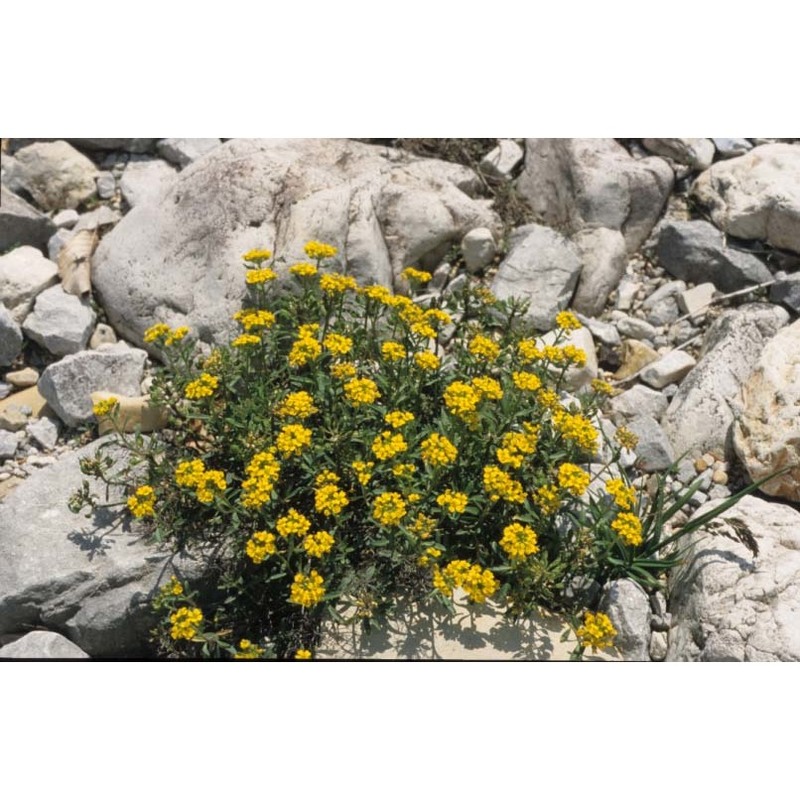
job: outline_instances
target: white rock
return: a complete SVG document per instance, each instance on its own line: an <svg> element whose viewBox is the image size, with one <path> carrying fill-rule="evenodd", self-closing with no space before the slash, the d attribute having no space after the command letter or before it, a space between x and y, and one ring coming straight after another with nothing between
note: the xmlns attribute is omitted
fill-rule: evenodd
<svg viewBox="0 0 800 800"><path fill-rule="evenodd" d="M40 294L36 299L33 312L27 317L23 325L23 330L27 336L41 345L54 355L66 355L78 352L86 347L96 320L96 315L88 303L73 295L65 293L60 286L53 286Z"/></svg>
<svg viewBox="0 0 800 800"><path fill-rule="evenodd" d="M122 218L120 212L104 205L81 215L74 229L76 233L82 230L95 230L101 227L115 224Z"/></svg>
<svg viewBox="0 0 800 800"><path fill-rule="evenodd" d="M104 323L98 323L90 339L89 344L90 349L98 349L105 344L115 344L118 340L116 334L111 326Z"/></svg>
<svg viewBox="0 0 800 800"><path fill-rule="evenodd" d="M47 417L41 417L41 418L27 424L27 433L43 450L48 451L53 449L56 445L59 432L59 426L57 422Z"/></svg>
<svg viewBox="0 0 800 800"><path fill-rule="evenodd" d="M59 255L64 246L75 236L75 231L65 228L61 228L48 240L47 248L49 260L57 263Z"/></svg>
<svg viewBox="0 0 800 800"><path fill-rule="evenodd" d="M487 228L477 228L468 232L462 240L461 246L465 264L468 271L473 274L478 272L491 264L496 251L496 245L491 231Z"/></svg>
<svg viewBox="0 0 800 800"><path fill-rule="evenodd" d="M65 209L54 215L52 219L54 224L59 228L72 228L79 219L79 215L77 211L71 208L69 209Z"/></svg>
<svg viewBox="0 0 800 800"><path fill-rule="evenodd" d="M702 138L676 138L672 139L642 139L644 146L652 153L670 158L680 164L684 164L697 170L705 170L711 165L715 154L715 147L712 139Z"/></svg>
<svg viewBox="0 0 800 800"><path fill-rule="evenodd" d="M34 300L39 293L58 281L58 269L56 265L43 257L40 251L30 246L22 246L0 257L0 298L16 322L21 324L33 307Z"/></svg>
<svg viewBox="0 0 800 800"><path fill-rule="evenodd" d="M500 139L496 147L485 156L480 163L481 171L488 175L499 178L510 179L514 170L522 160L524 155L523 149L514 141L510 139Z"/></svg>
<svg viewBox="0 0 800 800"><path fill-rule="evenodd" d="M627 338L639 340L648 340L653 341L657 334L656 328L648 322L642 319L626 315L616 311L612 313L612 319L618 330L621 335Z"/></svg>
<svg viewBox="0 0 800 800"><path fill-rule="evenodd" d="M651 614L648 596L641 587L632 580L622 579L607 584L600 602L600 609L608 615L617 632L614 645L625 661L649 661L650 627L650 618Z"/></svg>
<svg viewBox="0 0 800 800"><path fill-rule="evenodd" d="M678 306L683 313L692 315L693 321L704 315L716 292L716 288L713 283L703 283L681 292L678 296Z"/></svg>
<svg viewBox="0 0 800 800"><path fill-rule="evenodd" d="M678 382L687 375L696 363L695 359L685 351L673 350L658 360L648 365L642 372L640 377L643 382L656 389L661 389L669 384Z"/></svg>
<svg viewBox="0 0 800 800"><path fill-rule="evenodd" d="M177 174L176 170L165 162L159 159L131 161L127 166L120 182L122 195L128 204L132 207L144 202L149 203L157 202L161 197L171 186Z"/></svg>
<svg viewBox="0 0 800 800"><path fill-rule="evenodd" d="M12 431L0 430L0 462L13 457L16 452L18 444L18 440L16 436Z"/></svg>
<svg viewBox="0 0 800 800"><path fill-rule="evenodd" d="M116 182L113 173L107 171L103 171L98 174L96 178L96 184L98 196L102 199L109 199L114 197L116 190Z"/></svg>
<svg viewBox="0 0 800 800"><path fill-rule="evenodd" d="M711 138L718 154L721 158L730 158L742 155L752 149L752 143L745 138Z"/></svg>
<svg viewBox="0 0 800 800"><path fill-rule="evenodd" d="M610 295L618 286L625 272L627 259L624 236L618 231L605 228L593 228L580 231L572 238L577 247L582 264L582 268L577 289L571 305L574 310L588 316L596 316L602 312Z"/></svg>
<svg viewBox="0 0 800 800"><path fill-rule="evenodd" d="M613 420L619 424L623 424L637 416L644 415L656 420L660 419L668 407L668 400L662 393L641 385L637 384L630 389L612 398L609 403L610 414Z"/></svg>
<svg viewBox="0 0 800 800"><path fill-rule="evenodd" d="M180 167L184 167L203 155L221 144L221 139L217 138L169 138L160 140L157 144L157 149L161 157Z"/></svg>
<svg viewBox="0 0 800 800"><path fill-rule="evenodd" d="M643 414L639 414L626 423L629 430L637 436L639 440L635 448L637 468L645 472L655 472L667 469L675 461L675 455L669 440L666 434L658 423L651 417Z"/></svg>
<svg viewBox="0 0 800 800"><path fill-rule="evenodd" d="M88 659L90 656L63 636L57 633L48 631L32 631L12 643L0 648L0 659L22 659L26 660L39 659L56 659L61 660Z"/></svg>
<svg viewBox="0 0 800 800"><path fill-rule="evenodd" d="M30 367L24 369L6 373L5 379L11 384L19 388L24 388L36 385L38 381L39 375L38 371Z"/></svg>

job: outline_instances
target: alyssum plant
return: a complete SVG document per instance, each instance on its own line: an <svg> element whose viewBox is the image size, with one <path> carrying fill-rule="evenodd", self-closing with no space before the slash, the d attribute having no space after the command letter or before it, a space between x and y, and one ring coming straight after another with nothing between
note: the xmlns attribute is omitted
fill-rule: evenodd
<svg viewBox="0 0 800 800"><path fill-rule="evenodd" d="M167 428L148 437L117 431L113 446L128 451L124 460L101 454L82 465L85 472L126 487L128 513L152 526L152 536L204 561L202 587L173 575L154 599L163 621L154 633L162 653L184 657L311 658L324 620L368 622L389 612L396 600L437 600L447 609L457 589L476 605L492 600L514 617L540 607L567 613L578 632L578 658L586 647L610 647L615 632L607 616L585 607L571 587L626 576L651 589L680 558L671 544L697 526L688 524L665 537L665 522L687 501L689 492L666 508L663 486L654 499L636 491L620 460L623 448L635 447L635 436L619 428L614 441L605 441L594 416L610 385L597 380L575 396L564 391L566 371L585 364L586 353L568 342L568 332L581 325L569 311L558 314L556 341L546 345L524 328L519 302L498 302L486 289L472 288L428 306L376 285L359 286L354 278L335 269L336 248L313 240L304 247L309 261L283 266L265 249L243 255L249 305L234 316L242 331L229 345L199 356L188 329L155 324L144 337L161 351L166 365L152 384L150 403L168 414ZM431 274L410 267L402 273L414 292L425 286ZM96 417L116 422L118 405L114 398L95 405ZM85 492L75 498L74 509L97 501Z"/></svg>

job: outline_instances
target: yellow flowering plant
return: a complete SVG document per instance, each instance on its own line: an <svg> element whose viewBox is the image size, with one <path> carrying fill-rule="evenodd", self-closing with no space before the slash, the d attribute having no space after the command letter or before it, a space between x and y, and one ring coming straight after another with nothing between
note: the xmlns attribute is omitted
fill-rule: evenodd
<svg viewBox="0 0 800 800"><path fill-rule="evenodd" d="M82 465L86 473L126 487L124 511L151 528L154 538L201 560L205 577L195 588L177 577L153 601L162 616L154 634L161 653L182 657L291 658L314 652L325 620L362 622L389 613L397 600L434 601L451 610L453 590L463 590L472 604L495 602L516 618L540 606L568 614L582 633L578 650L609 644L612 629L568 591L574 580L603 582L627 576L652 589L677 559L663 550L689 528L665 535L668 519L688 501L688 494L671 503L662 489L652 498L635 488L636 471L619 466L630 436L608 441L595 417L609 390L602 380L573 395L565 390L568 369L585 364L586 355L566 339L581 323L569 312L560 312L547 345L525 323L521 301L498 301L483 287L466 286L462 291L423 303L382 286L361 286L334 261L338 248L314 240L304 248L309 261L285 265L266 248L244 255L243 278L247 303L233 316L240 329L227 345L201 354L191 330L156 321L142 338L165 363L153 382L150 401L166 411L168 427L147 437L118 430L115 445L129 452L129 462L101 456ZM423 291L429 272L407 267L399 283ZM113 402L96 405L97 418L116 420ZM85 488L74 498L73 511L93 502Z"/></svg>

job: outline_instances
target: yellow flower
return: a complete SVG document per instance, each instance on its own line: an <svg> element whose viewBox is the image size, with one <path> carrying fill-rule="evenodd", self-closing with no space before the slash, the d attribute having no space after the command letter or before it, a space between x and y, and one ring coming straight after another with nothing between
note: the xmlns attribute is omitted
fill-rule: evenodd
<svg viewBox="0 0 800 800"><path fill-rule="evenodd" d="M242 334L232 341L231 344L234 347L243 347L257 345L261 344L261 337L251 334Z"/></svg>
<svg viewBox="0 0 800 800"><path fill-rule="evenodd" d="M617 429L614 436L615 440L624 448L633 451L638 444L638 436L624 426Z"/></svg>
<svg viewBox="0 0 800 800"><path fill-rule="evenodd" d="M313 397L307 391L297 391L289 394L280 404L277 408L275 413L279 416L284 417L295 417L300 419L304 419L318 412L319 409L314 405Z"/></svg>
<svg viewBox="0 0 800 800"><path fill-rule="evenodd" d="M247 284L250 285L260 284L275 280L277 277L277 273L267 267L262 269L255 269L247 271L245 279Z"/></svg>
<svg viewBox="0 0 800 800"><path fill-rule="evenodd" d="M353 378L356 376L357 372L355 365L349 362L345 362L341 363L337 363L330 366L330 372L333 377L339 380L348 380Z"/></svg>
<svg viewBox="0 0 800 800"><path fill-rule="evenodd" d="M484 487L492 501L496 502L501 499L515 503L524 503L526 495L520 483L498 467L494 465L484 466L483 477Z"/></svg>
<svg viewBox="0 0 800 800"><path fill-rule="evenodd" d="M234 658L236 660L256 660L263 656L265 649L254 644L246 639L241 639L239 645L239 650L235 653Z"/></svg>
<svg viewBox="0 0 800 800"><path fill-rule="evenodd" d="M384 431L373 439L372 447L372 451L378 459L382 461L387 460L407 450L408 446L402 434L389 431Z"/></svg>
<svg viewBox="0 0 800 800"><path fill-rule="evenodd" d="M492 400L500 400L503 396L503 391L501 385L497 380L487 376L479 376L472 379L471 384L478 392L481 399L486 398Z"/></svg>
<svg viewBox="0 0 800 800"><path fill-rule="evenodd" d="M215 376L206 373L202 373L199 378L191 382L185 387L184 394L187 399L200 399L206 397L211 396L217 388L220 380Z"/></svg>
<svg viewBox="0 0 800 800"><path fill-rule="evenodd" d="M576 330L582 327L581 323L573 313L565 310L558 313L555 318L556 325L563 330L568 331Z"/></svg>
<svg viewBox="0 0 800 800"><path fill-rule="evenodd" d="M590 420L579 414L571 414L562 409L552 412L552 418L553 426L566 438L574 442L582 449L590 453L596 453L598 445L598 434Z"/></svg>
<svg viewBox="0 0 800 800"><path fill-rule="evenodd" d="M322 347L316 339L309 335L300 335L293 344L288 357L289 364L294 367L303 366L309 362L319 357L322 351Z"/></svg>
<svg viewBox="0 0 800 800"><path fill-rule="evenodd" d="M558 483L560 487L574 496L577 497L581 496L587 489L591 479L589 474L576 465L569 463L565 463L560 466L558 472Z"/></svg>
<svg viewBox="0 0 800 800"><path fill-rule="evenodd" d="M316 266L308 262L299 262L288 268L290 273L299 277L312 277L317 274L318 270Z"/></svg>
<svg viewBox="0 0 800 800"><path fill-rule="evenodd" d="M410 412L395 410L385 414L384 419L391 427L397 429L402 427L415 419L414 414Z"/></svg>
<svg viewBox="0 0 800 800"><path fill-rule="evenodd" d="M537 402L552 412L554 412L561 408L561 407L557 393L553 389L547 388L542 388L536 394Z"/></svg>
<svg viewBox="0 0 800 800"><path fill-rule="evenodd" d="M167 583L163 585L160 591L162 596L170 596L177 597L183 595L184 591L184 588L182 584L175 575L172 575Z"/></svg>
<svg viewBox="0 0 800 800"><path fill-rule="evenodd" d="M233 316L233 319L239 322L248 333L254 329L262 328L267 329L272 327L275 323L276 319L274 313L264 310L258 310L249 309L237 311Z"/></svg>
<svg viewBox="0 0 800 800"><path fill-rule="evenodd" d="M353 340L349 337L334 333L329 333L323 340L323 344L332 354L339 356L345 355L351 351L353 344Z"/></svg>
<svg viewBox="0 0 800 800"><path fill-rule="evenodd" d="M538 552L538 537L534 530L530 527L517 522L509 525L505 527L500 542L500 546L512 560L523 560L529 556Z"/></svg>
<svg viewBox="0 0 800 800"><path fill-rule="evenodd" d="M414 354L414 358L415 364L421 369L425 371L434 371L439 368L441 362L438 356L429 351L425 351Z"/></svg>
<svg viewBox="0 0 800 800"><path fill-rule="evenodd" d="M347 496L344 491L340 490L336 485L331 483L321 486L315 490L315 509L326 516L334 516L342 511L349 503Z"/></svg>
<svg viewBox="0 0 800 800"><path fill-rule="evenodd" d="M480 400L480 394L471 386L461 381L454 381L445 389L443 397L446 406L453 414L469 421Z"/></svg>
<svg viewBox="0 0 800 800"><path fill-rule="evenodd" d="M634 488L627 485L622 479L617 478L606 481L605 486L606 490L613 498L616 505L626 511L631 510L636 500L636 492Z"/></svg>
<svg viewBox="0 0 800 800"><path fill-rule="evenodd" d="M403 277L410 281L415 281L421 284L424 284L428 282L432 279L432 274L429 272L416 269L412 267L406 267L401 273L402 277Z"/></svg>
<svg viewBox="0 0 800 800"><path fill-rule="evenodd" d="M537 447L539 427L526 422L526 433L512 431L505 434L502 439L502 446L496 452L497 459L502 464L517 468L521 467L525 456L533 453Z"/></svg>
<svg viewBox="0 0 800 800"><path fill-rule="evenodd" d="M452 561L442 570L435 566L433 579L435 587L444 594L449 596L455 587L463 588L471 602L482 603L499 589L500 584L490 570L481 568L478 564L473 564L464 560Z"/></svg>
<svg viewBox="0 0 800 800"><path fill-rule="evenodd" d="M411 463L404 463L400 464L397 464L392 467L392 473L395 477L402 478L412 475L416 472L416 466ZM416 495L409 495L407 499L411 502L415 502L414 497L419 497Z"/></svg>
<svg viewBox="0 0 800 800"><path fill-rule="evenodd" d="M181 326L171 331L170 331L165 340L165 345L170 346L183 340L190 330L187 326Z"/></svg>
<svg viewBox="0 0 800 800"><path fill-rule="evenodd" d="M290 592L290 602L300 605L306 608L312 607L320 602L324 596L325 592L324 579L317 571L312 569L308 575L301 573L296 574Z"/></svg>
<svg viewBox="0 0 800 800"><path fill-rule="evenodd" d="M280 474L280 465L273 451L256 453L245 469L248 477L242 484L242 505L246 508L260 508L270 500L272 489Z"/></svg>
<svg viewBox="0 0 800 800"><path fill-rule="evenodd" d="M247 262L259 264L264 261L269 260L272 256L272 252L266 249L253 249L242 255L243 260Z"/></svg>
<svg viewBox="0 0 800 800"><path fill-rule="evenodd" d="M556 487L552 485L547 485L536 490L533 495L533 501L542 512L548 514L552 514L556 512L560 506L560 496Z"/></svg>
<svg viewBox="0 0 800 800"><path fill-rule="evenodd" d="M608 616L602 612L594 613L587 611L584 616L584 624L578 628L576 632L580 645L584 647L592 647L593 651L611 647L617 632Z"/></svg>
<svg viewBox="0 0 800 800"><path fill-rule="evenodd" d="M151 343L161 338L168 336L170 332L169 326L164 323L156 323L144 332L144 342Z"/></svg>
<svg viewBox="0 0 800 800"><path fill-rule="evenodd" d="M340 477L334 472L330 470L323 470L315 479L315 486L320 487L332 484L338 484L340 481Z"/></svg>
<svg viewBox="0 0 800 800"><path fill-rule="evenodd" d="M423 555L418 560L418 564L421 566L428 566L431 560L436 560L442 555L442 551L435 547L427 547Z"/></svg>
<svg viewBox="0 0 800 800"><path fill-rule="evenodd" d="M304 449L310 446L312 435L311 429L299 424L290 424L283 427L279 433L276 440L276 447L283 457L289 457L300 454Z"/></svg>
<svg viewBox="0 0 800 800"><path fill-rule="evenodd" d="M394 341L388 341L382 344L381 351L382 357L387 361L394 361L403 359L406 355L406 351L402 344Z"/></svg>
<svg viewBox="0 0 800 800"><path fill-rule="evenodd" d="M545 358L558 366L565 366L570 364L574 364L578 366L584 366L586 362L586 355L585 351L571 344L567 344L562 347L551 345L546 345L544 349Z"/></svg>
<svg viewBox="0 0 800 800"><path fill-rule="evenodd" d="M487 361L491 362L497 359L501 349L497 343L485 336L479 334L473 337L469 342L468 349L470 353Z"/></svg>
<svg viewBox="0 0 800 800"><path fill-rule="evenodd" d="M398 492L384 492L377 497L374 503L373 510L373 518L381 524L388 526L398 524L406 514L407 508L403 498Z"/></svg>
<svg viewBox="0 0 800 800"><path fill-rule="evenodd" d="M312 654L310 650L301 648L296 651L294 656L295 660L312 660Z"/></svg>
<svg viewBox="0 0 800 800"><path fill-rule="evenodd" d="M624 512L619 514L611 524L611 528L616 531L626 544L635 547L641 544L643 540L642 533L642 525L640 520L635 514Z"/></svg>
<svg viewBox="0 0 800 800"><path fill-rule="evenodd" d="M276 524L276 528L280 536L284 538L294 535L300 537L305 536L311 528L311 522L306 517L295 509L291 508L286 514L278 519Z"/></svg>
<svg viewBox="0 0 800 800"><path fill-rule="evenodd" d="M463 513L466 508L468 501L468 495L462 492L458 492L448 489L436 497L436 501L438 505L446 509L449 513L458 514Z"/></svg>
<svg viewBox="0 0 800 800"><path fill-rule="evenodd" d="M171 638L175 640L185 639L190 640L194 637L199 627L203 620L203 614L199 608L182 607L175 611L169 618L172 625L170 632Z"/></svg>
<svg viewBox="0 0 800 800"><path fill-rule="evenodd" d="M254 564L260 564L265 560L267 556L275 554L277 551L275 535L266 531L257 531L251 537L246 544L245 550L248 557L252 560Z"/></svg>
<svg viewBox="0 0 800 800"><path fill-rule="evenodd" d="M334 538L328 531L319 531L315 534L306 536L303 541L303 546L306 552L312 557L320 558L326 554L332 549L334 542Z"/></svg>
<svg viewBox="0 0 800 800"><path fill-rule="evenodd" d="M376 384L371 379L365 378L358 378L347 382L344 386L345 395L350 403L354 406L366 405L374 402L381 397Z"/></svg>
<svg viewBox="0 0 800 800"><path fill-rule="evenodd" d="M321 276L319 285L322 291L329 295L333 295L340 294L348 290L354 290L358 287L355 279L351 276L346 276L339 273L328 273Z"/></svg>
<svg viewBox="0 0 800 800"><path fill-rule="evenodd" d="M215 496L216 492L224 491L227 487L223 472L218 470L207 470L198 479L196 485L196 496L198 500L203 503L211 503Z"/></svg>
<svg viewBox="0 0 800 800"><path fill-rule="evenodd" d="M512 380L517 388L524 391L535 391L541 388L541 381L538 376L534 373L522 371L514 371L512 374Z"/></svg>
<svg viewBox="0 0 800 800"><path fill-rule="evenodd" d="M334 246L314 240L307 242L304 247L304 251L308 257L315 260L319 260L333 257L338 253L338 249Z"/></svg>
<svg viewBox="0 0 800 800"><path fill-rule="evenodd" d="M452 316L443 310L438 308L432 308L424 311L424 319L429 322L434 322L438 324L447 325L452 323Z"/></svg>
<svg viewBox="0 0 800 800"><path fill-rule="evenodd" d="M524 362L545 360L545 352L537 344L535 340L529 339L524 339L519 342L517 348L520 356Z"/></svg>
<svg viewBox="0 0 800 800"><path fill-rule="evenodd" d="M134 517L139 518L154 516L154 506L155 494L153 486L145 485L137 488L132 496L127 499L127 506Z"/></svg>
<svg viewBox="0 0 800 800"><path fill-rule="evenodd" d="M385 305L390 305L393 297L392 292L384 286L378 285L371 285L359 290L360 293L373 300Z"/></svg>
<svg viewBox="0 0 800 800"><path fill-rule="evenodd" d="M606 395L613 395L615 391L614 387L609 383L598 378L596 378L591 381L590 386L596 393Z"/></svg>
<svg viewBox="0 0 800 800"><path fill-rule="evenodd" d="M99 418L109 415L119 406L119 400L115 397L110 398L98 401L93 407L93 414Z"/></svg>
<svg viewBox="0 0 800 800"><path fill-rule="evenodd" d="M412 524L410 530L424 540L430 538L436 527L436 519L421 513L419 513Z"/></svg>
<svg viewBox="0 0 800 800"><path fill-rule="evenodd" d="M452 444L448 438L438 433L433 433L421 442L421 448L422 458L424 462L433 466L445 466L451 464L456 460L458 453L458 449Z"/></svg>
<svg viewBox="0 0 800 800"><path fill-rule="evenodd" d="M374 462L354 461L351 466L355 472L360 484L365 485L368 483L372 475L372 469L374 466Z"/></svg>

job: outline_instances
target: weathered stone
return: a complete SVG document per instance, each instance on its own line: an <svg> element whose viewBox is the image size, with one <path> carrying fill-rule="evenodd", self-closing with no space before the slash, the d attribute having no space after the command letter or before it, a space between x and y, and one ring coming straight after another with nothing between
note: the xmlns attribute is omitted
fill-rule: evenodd
<svg viewBox="0 0 800 800"><path fill-rule="evenodd" d="M52 235L56 230L56 226L50 218L43 214L2 185L0 189L0 251L4 252L12 248L18 248L24 245L28 245L43 249Z"/></svg>
<svg viewBox="0 0 800 800"><path fill-rule="evenodd" d="M657 326L664 326L669 325L677 320L679 316L677 300L678 295L687 288L683 281L670 281L660 287L642 302L642 310L650 324Z"/></svg>
<svg viewBox="0 0 800 800"><path fill-rule="evenodd" d="M796 273L789 275L779 272L776 276L776 282L770 289L770 301L777 303L782 303L797 314L800 314L800 273Z"/></svg>
<svg viewBox="0 0 800 800"><path fill-rule="evenodd" d="M50 261L57 263L59 255L68 242L75 236L75 231L65 228L59 230L48 240L47 247L47 254Z"/></svg>
<svg viewBox="0 0 800 800"><path fill-rule="evenodd" d="M497 218L485 203L472 200L465 192L477 193L479 182L470 170L455 164L412 157L352 140L231 140L182 170L161 202L138 204L102 241L93 259L93 282L111 323L124 338L141 343L143 332L158 320L174 326L188 324L203 342L224 342L235 328L230 316L240 308L246 292L240 255L253 247L267 247L288 260L306 260L302 247L310 238L328 242L339 248L338 259L358 280L392 286L406 265L432 268L474 227L498 228Z"/></svg>
<svg viewBox="0 0 800 800"><path fill-rule="evenodd" d="M47 631L32 631L13 642L0 648L0 659L22 659L26 660L45 659L72 660L77 659L88 659L89 655L60 634Z"/></svg>
<svg viewBox="0 0 800 800"><path fill-rule="evenodd" d="M23 343L23 337L20 327L6 308L4 303L0 302L0 366L9 366L19 356L22 351Z"/></svg>
<svg viewBox="0 0 800 800"><path fill-rule="evenodd" d="M639 281L633 276L629 275L624 275L617 289L617 298L615 304L615 309L622 311L630 311L638 293L641 285Z"/></svg>
<svg viewBox="0 0 800 800"><path fill-rule="evenodd" d="M734 417L733 404L742 385L750 375L766 342L788 321L788 313L782 308L765 304L748 304L737 309L724 312L709 329L697 364L683 381L664 416L663 424L676 453L690 452L699 454L708 451L720 456L732 456L732 445L729 434Z"/></svg>
<svg viewBox="0 0 800 800"><path fill-rule="evenodd" d="M657 334L656 328L648 322L642 319L626 315L621 312L612 312L612 318L620 334L627 338L640 340L646 339L652 342L655 338Z"/></svg>
<svg viewBox="0 0 800 800"><path fill-rule="evenodd" d="M616 347L621 345L621 339L618 331L615 325L607 322L583 315L579 311L576 315L581 323L587 327L595 340L609 347Z"/></svg>
<svg viewBox="0 0 800 800"><path fill-rule="evenodd" d="M18 440L16 436L12 431L0 430L0 462L14 457L18 446Z"/></svg>
<svg viewBox="0 0 800 800"><path fill-rule="evenodd" d="M104 171L97 175L96 180L97 194L102 199L109 199L113 198L116 192L116 181L112 172Z"/></svg>
<svg viewBox="0 0 800 800"><path fill-rule="evenodd" d="M500 300L516 296L530 301L527 317L538 330L549 330L554 326L556 314L568 306L579 277L582 266L576 247L563 236L550 228L538 225L529 225L517 230L514 242L507 256L500 265L491 289Z"/></svg>
<svg viewBox="0 0 800 800"><path fill-rule="evenodd" d="M98 349L101 345L114 344L119 341L112 327L104 323L98 323L90 339L89 344L90 349Z"/></svg>
<svg viewBox="0 0 800 800"><path fill-rule="evenodd" d="M128 396L138 396L147 354L141 350L125 347L119 344L96 351L85 351L68 356L46 368L40 377L38 388L49 404L66 425L73 427L93 420L91 392L105 391Z"/></svg>
<svg viewBox="0 0 800 800"><path fill-rule="evenodd" d="M69 209L64 209L53 216L52 221L59 228L72 228L77 222L80 216L76 210L71 208Z"/></svg>
<svg viewBox="0 0 800 800"><path fill-rule="evenodd" d="M722 158L730 158L742 155L752 149L753 145L745 138L712 138L718 155Z"/></svg>
<svg viewBox="0 0 800 800"><path fill-rule="evenodd" d="M0 430L3 430L15 432L24 428L28 421L28 416L16 407L11 407L0 410Z"/></svg>
<svg viewBox="0 0 800 800"><path fill-rule="evenodd" d="M650 627L650 603L647 595L641 587L630 579L620 579L607 584L600 602L600 610L608 615L617 632L614 643L616 649L626 661L649 661Z"/></svg>
<svg viewBox="0 0 800 800"><path fill-rule="evenodd" d="M76 233L82 230L95 230L102 227L116 224L122 217L120 212L107 206L100 206L94 210L81 215L74 229Z"/></svg>
<svg viewBox="0 0 800 800"><path fill-rule="evenodd" d="M652 153L669 158L676 162L690 167L696 170L706 170L712 163L715 152L715 147L712 139L702 138L675 138L671 139L642 139L644 146Z"/></svg>
<svg viewBox="0 0 800 800"><path fill-rule="evenodd" d="M217 138L169 138L158 141L157 148L159 155L163 158L181 168L187 166L198 158L221 144L221 139Z"/></svg>
<svg viewBox="0 0 800 800"><path fill-rule="evenodd" d="M751 479L757 481L780 469L791 468L786 472L761 485L762 492L800 503L800 399L800 319L777 333L763 348L755 368L742 387L742 409L734 424L733 444Z"/></svg>
<svg viewBox="0 0 800 800"><path fill-rule="evenodd" d="M634 253L646 239L659 216L672 188L674 178L672 170L665 161L657 157L638 159L631 157L624 148L612 139L526 139L525 167L517 183L518 190L528 201L536 215L547 224L572 234L586 227L603 227L621 231L625 238L628 253Z"/></svg>
<svg viewBox="0 0 800 800"><path fill-rule="evenodd" d="M500 139L497 146L486 155L479 164L482 172L493 177L507 179L511 178L513 172L523 159L524 151L516 142L510 139Z"/></svg>
<svg viewBox="0 0 800 800"><path fill-rule="evenodd" d="M58 281L58 267L43 257L40 251L33 247L24 246L16 249L0 258L0 298L17 323L22 323L32 308L37 295Z"/></svg>
<svg viewBox="0 0 800 800"><path fill-rule="evenodd" d="M716 292L716 289L713 283L702 283L692 288L682 291L678 296L678 306L683 313L691 315L693 319L698 319L704 315Z"/></svg>
<svg viewBox="0 0 800 800"><path fill-rule="evenodd" d="M27 367L23 369L6 373L5 378L9 383L16 387L23 388L35 386L38 381L39 375L37 370L31 367Z"/></svg>
<svg viewBox="0 0 800 800"><path fill-rule="evenodd" d="M47 410L47 406L46 401L39 391L37 386L31 386L15 393L10 396L0 400L0 414L9 409L14 409L23 411L32 418L40 418Z"/></svg>
<svg viewBox="0 0 800 800"><path fill-rule="evenodd" d="M614 375L615 380L619 381L624 380L636 374L647 365L657 360L659 356L655 350L642 342L632 339L627 339L623 342L621 355L623 364Z"/></svg>
<svg viewBox="0 0 800 800"><path fill-rule="evenodd" d="M612 419L619 424L623 424L627 421L637 416L643 415L659 421L668 406L668 400L662 393L638 384L630 389L612 398L609 402L609 408Z"/></svg>
<svg viewBox="0 0 800 800"><path fill-rule="evenodd" d="M693 550L671 577L670 602L673 624L669 639L668 661L727 661L800 660L800 628L797 624L797 610L800 603L800 513L787 506L747 496L715 520L723 535L711 536L704 530L691 534L684 542ZM758 547L757 557L741 541L737 528L753 537ZM698 515L710 510L710 506L698 510Z"/></svg>
<svg viewBox="0 0 800 800"><path fill-rule="evenodd" d="M91 491L105 497L105 487L80 472L79 459L94 456L104 439L63 456L55 464L31 475L0 506L0 633L12 633L38 624L63 633L92 657L120 657L141 655L147 652L149 631L155 620L149 603L160 585L174 572L190 579L198 576L197 563L180 556L171 557L148 542L138 522L129 522L110 509L99 509L91 519L69 512L68 499L88 479ZM121 499L117 488L111 490L110 503Z"/></svg>
<svg viewBox="0 0 800 800"><path fill-rule="evenodd" d="M91 399L93 405L100 401L114 398L119 402L114 415L114 419L106 418L99 421L98 430L100 436L118 429L123 432L131 432L138 431L146 433L162 429L166 424L168 417L166 408L151 406L149 396L127 397L109 392L92 392Z"/></svg>
<svg viewBox="0 0 800 800"><path fill-rule="evenodd" d="M96 315L88 303L73 295L65 293L60 286L53 286L37 296L33 311L26 319L23 325L23 330L27 336L38 343L54 355L67 355L78 352L86 347L96 320Z"/></svg>
<svg viewBox="0 0 800 800"><path fill-rule="evenodd" d="M59 426L57 422L47 417L43 417L27 424L27 432L32 439L45 451L52 450L57 443L59 431Z"/></svg>
<svg viewBox="0 0 800 800"><path fill-rule="evenodd" d="M800 145L779 143L758 146L742 157L718 162L699 176L693 185L692 196L708 209L714 223L728 234L746 239L764 240L773 246L800 253Z"/></svg>
<svg viewBox="0 0 800 800"><path fill-rule="evenodd" d="M578 232L572 239L577 247L582 266L579 282L572 304L573 309L588 316L599 315L604 309L609 296L617 287L625 272L627 257L624 237L619 231L603 228L592 228Z"/></svg>
<svg viewBox="0 0 800 800"><path fill-rule="evenodd" d="M649 651L650 660L654 662L663 662L666 658L668 650L668 637L666 632L658 631L654 631L651 635Z"/></svg>
<svg viewBox="0 0 800 800"><path fill-rule="evenodd" d="M671 383L676 383L682 380L696 364L695 359L685 351L677 350L672 350L658 360L647 365L640 375L642 381L653 388L660 389Z"/></svg>
<svg viewBox="0 0 800 800"><path fill-rule="evenodd" d="M160 159L131 161L127 166L120 182L120 188L124 199L132 208L141 203L156 204L170 188L177 174L176 169Z"/></svg>
<svg viewBox="0 0 800 800"><path fill-rule="evenodd" d="M473 274L478 272L491 264L496 252L496 245L491 230L487 228L476 228L466 234L462 240L461 245L465 265L468 271Z"/></svg>
<svg viewBox="0 0 800 800"><path fill-rule="evenodd" d="M658 263L673 276L695 284L711 282L723 292L730 292L770 280L772 276L767 268L755 255L729 247L722 232L709 223L701 220L682 221L670 220L663 222L658 231L658 239L655 252Z"/></svg>
<svg viewBox="0 0 800 800"><path fill-rule="evenodd" d="M635 434L639 440L635 450L637 458L635 463L637 467L644 472L654 472L666 469L675 461L675 455L669 440L662 428L655 420L648 416L640 414L626 423L629 430Z"/></svg>
<svg viewBox="0 0 800 800"><path fill-rule="evenodd" d="M65 141L34 143L17 151L15 155L15 162L7 177L19 191L24 189L43 210L74 208L94 195L97 171L93 163Z"/></svg>

